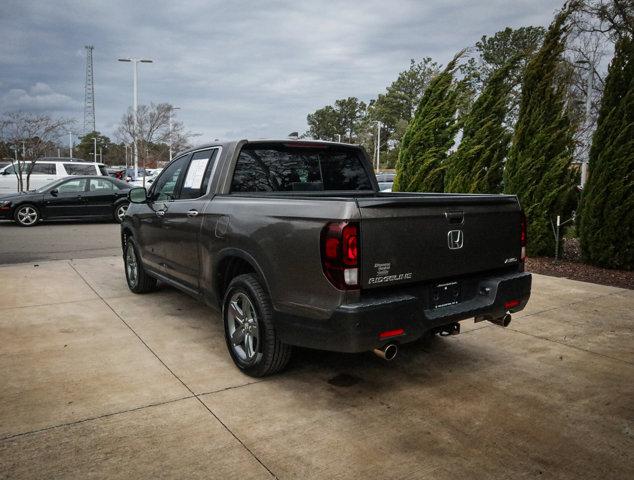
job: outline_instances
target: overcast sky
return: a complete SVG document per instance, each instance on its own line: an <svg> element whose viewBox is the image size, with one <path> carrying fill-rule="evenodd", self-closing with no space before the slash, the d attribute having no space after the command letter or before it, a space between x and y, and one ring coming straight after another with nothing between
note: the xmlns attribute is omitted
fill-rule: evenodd
<svg viewBox="0 0 634 480"><path fill-rule="evenodd" d="M83 126L85 63L84 45L93 44L97 129L111 136L132 99L132 66L117 62L117 58L132 56L154 59L154 65L140 65L139 103L168 102L182 109L176 113L190 131L202 134L194 143L216 138L284 136L294 130L305 131L307 114L341 97L356 96L367 102L385 89L408 64L410 58L419 59L428 56L444 64L461 48L473 45L483 34L490 35L507 26L548 25L562 0L423 0L305 1L247 1L175 0L164 2L142 0L113 1L1 0L0 9L0 112L25 110L77 118L79 131Z"/></svg>

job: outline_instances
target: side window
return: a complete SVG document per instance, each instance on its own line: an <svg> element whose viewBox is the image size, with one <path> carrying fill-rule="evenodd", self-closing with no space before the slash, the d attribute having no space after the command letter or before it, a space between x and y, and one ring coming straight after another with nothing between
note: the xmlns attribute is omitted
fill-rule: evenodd
<svg viewBox="0 0 634 480"><path fill-rule="evenodd" d="M172 163L163 171L158 179L153 183L152 192L152 201L163 201L172 200L174 197L174 193L179 179L185 168L190 157L190 155L186 155L177 159Z"/></svg>
<svg viewBox="0 0 634 480"><path fill-rule="evenodd" d="M112 193L115 189L114 185L111 181L103 179L90 179L89 188L90 192L108 193Z"/></svg>
<svg viewBox="0 0 634 480"><path fill-rule="evenodd" d="M58 193L77 193L84 192L86 184L86 179L74 179L62 183L57 187Z"/></svg>
<svg viewBox="0 0 634 480"><path fill-rule="evenodd" d="M68 175L95 175L96 173L95 166L91 164L64 163L64 166Z"/></svg>
<svg viewBox="0 0 634 480"><path fill-rule="evenodd" d="M215 149L196 152L193 155L188 167L181 189L179 199L192 199L200 197L206 194L212 169L215 162L218 150Z"/></svg>
<svg viewBox="0 0 634 480"><path fill-rule="evenodd" d="M31 174L54 175L56 174L56 165L52 163L44 163L36 162L33 166Z"/></svg>

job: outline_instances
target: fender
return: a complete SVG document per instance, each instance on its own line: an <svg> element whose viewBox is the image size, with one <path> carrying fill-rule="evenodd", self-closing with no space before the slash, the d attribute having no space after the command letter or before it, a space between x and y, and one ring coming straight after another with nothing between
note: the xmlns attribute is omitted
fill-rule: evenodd
<svg viewBox="0 0 634 480"><path fill-rule="evenodd" d="M258 261L250 254L243 250L233 247L228 247L219 251L214 260L212 266L212 282L211 289L217 297L219 303L223 301L218 294L217 276L220 272L218 270L218 265L225 259L229 257L237 257L247 262L252 267L263 282L265 290L271 295L271 292L267 278Z"/></svg>

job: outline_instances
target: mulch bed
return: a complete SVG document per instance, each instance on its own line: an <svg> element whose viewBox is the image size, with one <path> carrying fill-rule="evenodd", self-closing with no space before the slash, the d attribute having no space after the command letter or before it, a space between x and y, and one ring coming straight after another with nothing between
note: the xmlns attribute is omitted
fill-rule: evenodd
<svg viewBox="0 0 634 480"><path fill-rule="evenodd" d="M542 257L536 257L534 258L528 258L526 262L526 270L530 272L581 281L617 287L621 288L634 289L634 271L619 270L615 270L598 267L579 262Z"/></svg>

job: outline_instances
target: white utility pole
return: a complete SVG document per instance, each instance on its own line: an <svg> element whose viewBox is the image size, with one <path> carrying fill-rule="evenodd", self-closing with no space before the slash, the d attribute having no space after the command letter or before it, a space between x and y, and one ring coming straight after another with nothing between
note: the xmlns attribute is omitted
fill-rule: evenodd
<svg viewBox="0 0 634 480"><path fill-rule="evenodd" d="M177 110L181 108L179 107L172 107L170 108L169 117L169 161L171 161L173 156L173 142L172 123L172 116L173 110Z"/></svg>
<svg viewBox="0 0 634 480"><path fill-rule="evenodd" d="M94 161L96 164L97 160L97 140L96 136L93 137L94 149Z"/></svg>
<svg viewBox="0 0 634 480"><path fill-rule="evenodd" d="M594 72L592 63L588 63L588 84L587 89L585 111L585 118L588 130L590 129L591 121L591 107L592 95ZM589 161L590 150L591 149L587 148L586 154L581 166L581 187L584 188L587 180Z"/></svg>
<svg viewBox="0 0 634 480"><path fill-rule="evenodd" d="M148 59L128 58L121 58L117 61L124 62L131 62L133 65L133 145L134 167L134 179L136 180L138 173L138 155L137 138L138 132L137 119L138 97L138 90L137 86L138 82L138 71L137 67L138 63L153 63L153 61Z"/></svg>
<svg viewBox="0 0 634 480"><path fill-rule="evenodd" d="M72 132L68 132L69 134L69 143L70 159L74 158L73 157L73 147Z"/></svg>
<svg viewBox="0 0 634 480"><path fill-rule="evenodd" d="M336 134L338 138L337 142L340 143L341 143L341 134Z"/></svg>
<svg viewBox="0 0 634 480"><path fill-rule="evenodd" d="M380 163L380 132L381 124L378 120L377 123L377 134L376 155L376 168L375 173L379 173Z"/></svg>
<svg viewBox="0 0 634 480"><path fill-rule="evenodd" d="M594 66L592 62L587 60L580 60L574 63L587 65L588 70L587 86L585 108L585 125L588 134L591 126L591 116L592 94L594 75ZM587 180L590 150L590 145L588 144L581 163L581 172L580 187L584 188Z"/></svg>

